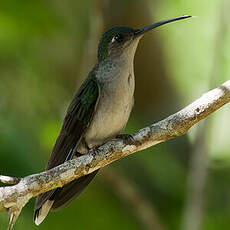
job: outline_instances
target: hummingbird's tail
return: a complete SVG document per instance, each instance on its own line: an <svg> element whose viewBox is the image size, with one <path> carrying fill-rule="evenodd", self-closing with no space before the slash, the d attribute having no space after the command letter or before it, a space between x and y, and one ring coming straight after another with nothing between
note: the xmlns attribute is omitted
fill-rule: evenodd
<svg viewBox="0 0 230 230"><path fill-rule="evenodd" d="M50 210L53 211L59 210L67 205L74 199L78 196L79 196L92 180L95 176L97 174L98 170L95 171L89 174L79 178L69 183L61 188L59 188L49 191L38 196L36 200L34 212L34 221L36 225L39 225L45 218L48 214Z"/></svg>

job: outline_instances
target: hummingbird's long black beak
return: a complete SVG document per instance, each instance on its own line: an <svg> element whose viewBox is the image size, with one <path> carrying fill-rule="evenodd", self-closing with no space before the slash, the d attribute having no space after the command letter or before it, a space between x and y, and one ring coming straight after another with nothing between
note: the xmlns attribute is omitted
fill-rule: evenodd
<svg viewBox="0 0 230 230"><path fill-rule="evenodd" d="M139 37L141 35L155 28L165 24L179 20L185 19L193 16L188 15L185 15L183 16L177 17L166 20L165 20L152 24L139 29L138 29L134 32L135 36Z"/></svg>

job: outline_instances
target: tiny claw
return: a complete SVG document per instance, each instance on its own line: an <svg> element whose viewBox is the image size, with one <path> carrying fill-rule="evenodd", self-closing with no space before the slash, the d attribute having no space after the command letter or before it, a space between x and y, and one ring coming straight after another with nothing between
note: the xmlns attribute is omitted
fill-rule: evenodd
<svg viewBox="0 0 230 230"><path fill-rule="evenodd" d="M126 143L124 144L131 144L134 140L133 136L130 134L120 134L116 136L116 138L121 139Z"/></svg>

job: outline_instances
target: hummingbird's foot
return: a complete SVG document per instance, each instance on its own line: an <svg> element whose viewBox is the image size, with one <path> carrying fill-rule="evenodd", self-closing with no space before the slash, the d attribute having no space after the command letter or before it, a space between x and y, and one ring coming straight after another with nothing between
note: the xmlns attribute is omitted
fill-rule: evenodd
<svg viewBox="0 0 230 230"><path fill-rule="evenodd" d="M125 144L130 145L134 142L134 139L132 135L130 134L119 134L115 137L118 139L122 139L125 143Z"/></svg>
<svg viewBox="0 0 230 230"><path fill-rule="evenodd" d="M79 152L75 152L75 155L77 158L82 156L85 155Z"/></svg>

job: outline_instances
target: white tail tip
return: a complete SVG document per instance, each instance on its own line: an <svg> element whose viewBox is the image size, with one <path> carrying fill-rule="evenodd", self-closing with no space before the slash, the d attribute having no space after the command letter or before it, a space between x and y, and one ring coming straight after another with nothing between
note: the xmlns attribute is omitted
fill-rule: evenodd
<svg viewBox="0 0 230 230"><path fill-rule="evenodd" d="M37 226L41 224L48 214L52 206L54 201L47 200L37 212L35 212L35 214L34 221Z"/></svg>

